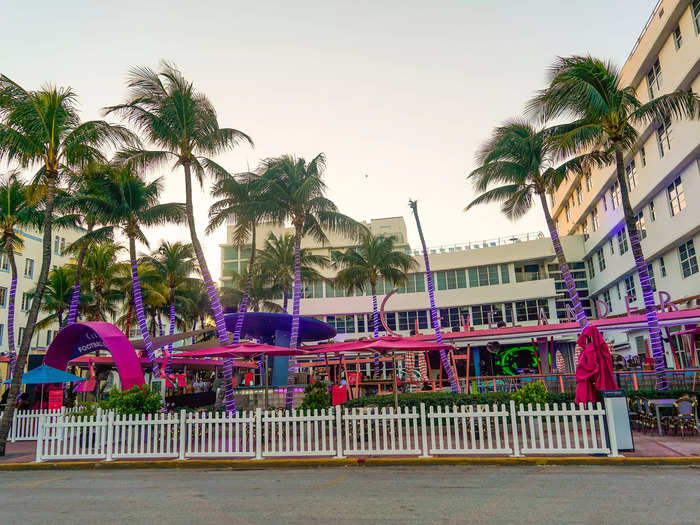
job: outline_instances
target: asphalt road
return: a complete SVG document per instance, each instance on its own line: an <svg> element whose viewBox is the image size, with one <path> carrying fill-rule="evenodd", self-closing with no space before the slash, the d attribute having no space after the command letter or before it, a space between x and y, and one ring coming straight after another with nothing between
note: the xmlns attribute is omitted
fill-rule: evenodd
<svg viewBox="0 0 700 525"><path fill-rule="evenodd" d="M695 467L522 466L518 467L475 466L440 466L436 467L372 467L260 470L189 470L32 471L0 473L0 524L144 523L160 524L253 523L294 524L391 523L412 524L489 523L686 524L697 523L700 515L700 469Z"/></svg>

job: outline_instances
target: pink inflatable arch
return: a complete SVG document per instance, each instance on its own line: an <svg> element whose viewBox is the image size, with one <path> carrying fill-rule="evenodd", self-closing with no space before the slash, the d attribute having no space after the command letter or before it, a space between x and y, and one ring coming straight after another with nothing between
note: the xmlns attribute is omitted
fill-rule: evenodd
<svg viewBox="0 0 700 525"><path fill-rule="evenodd" d="M104 322L79 322L65 327L58 333L48 348L42 363L61 370L66 370L70 360L95 351L106 351L112 355L118 371L123 389L127 390L134 386L139 386L145 383L141 363L135 350L124 334L114 325Z"/></svg>

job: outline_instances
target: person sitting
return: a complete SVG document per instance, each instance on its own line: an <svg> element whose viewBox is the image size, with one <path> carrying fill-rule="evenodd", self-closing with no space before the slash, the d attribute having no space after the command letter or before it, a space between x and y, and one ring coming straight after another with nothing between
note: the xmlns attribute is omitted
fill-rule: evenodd
<svg viewBox="0 0 700 525"><path fill-rule="evenodd" d="M20 395L18 404L17 405L16 409L19 410L29 410L30 408L30 398L28 393L26 392L25 392Z"/></svg>

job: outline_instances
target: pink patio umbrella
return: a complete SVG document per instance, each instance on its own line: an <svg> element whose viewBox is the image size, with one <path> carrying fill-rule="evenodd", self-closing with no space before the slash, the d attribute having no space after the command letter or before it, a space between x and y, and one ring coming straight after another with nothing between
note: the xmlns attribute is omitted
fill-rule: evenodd
<svg viewBox="0 0 700 525"><path fill-rule="evenodd" d="M582 403L595 402L597 398L597 392L603 390L613 390L618 388L614 375L612 358L606 342L598 329L589 323L582 331L577 341L577 346L581 348L576 371L576 390L575 403Z"/></svg>
<svg viewBox="0 0 700 525"><path fill-rule="evenodd" d="M394 369L393 392L395 409L398 409L397 385L395 351L398 350L408 352L420 352L442 350L446 350L452 348L451 344L437 343L404 338L397 336L383 336L385 337L374 338L344 343L339 343L330 345L308 352L308 354L337 353L355 352L369 350L386 354L391 353Z"/></svg>

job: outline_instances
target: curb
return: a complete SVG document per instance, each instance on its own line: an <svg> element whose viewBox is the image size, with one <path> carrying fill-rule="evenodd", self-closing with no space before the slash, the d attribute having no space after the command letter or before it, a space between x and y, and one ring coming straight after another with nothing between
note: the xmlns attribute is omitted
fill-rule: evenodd
<svg viewBox="0 0 700 525"><path fill-rule="evenodd" d="M269 468L308 468L331 467L431 466L438 465L473 466L477 465L496 466L589 465L635 466L642 465L700 465L700 456L664 457L596 457L581 456L577 457L510 457L488 458L443 457L435 458L347 458L301 459L235 460L215 459L217 460L191 459L187 460L115 461L44 462L12 463L0 464L0 471L41 470L106 470L129 469L215 468L239 470L255 470Z"/></svg>

